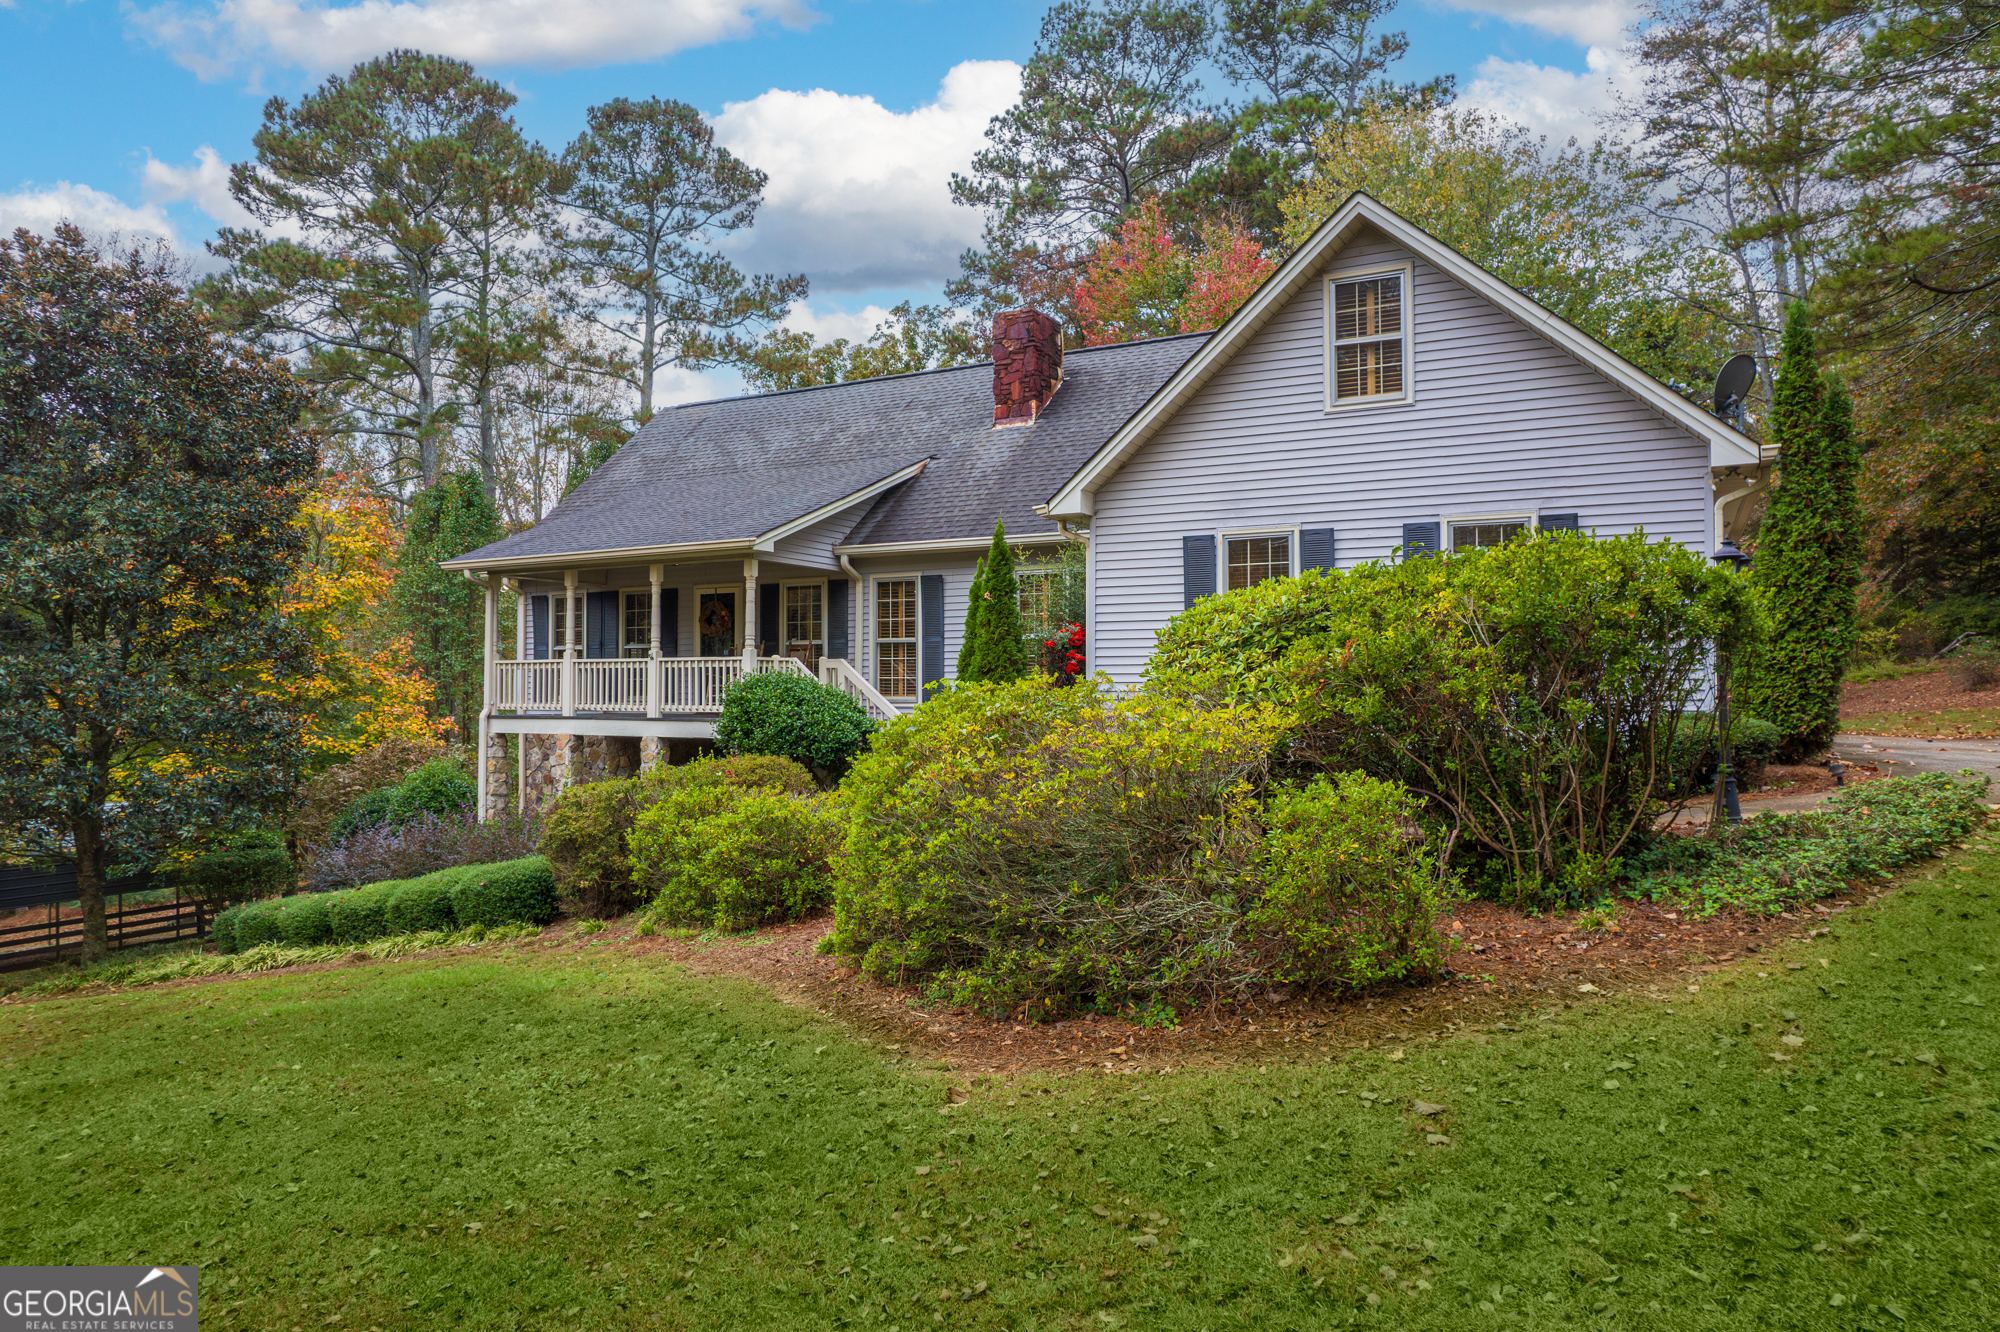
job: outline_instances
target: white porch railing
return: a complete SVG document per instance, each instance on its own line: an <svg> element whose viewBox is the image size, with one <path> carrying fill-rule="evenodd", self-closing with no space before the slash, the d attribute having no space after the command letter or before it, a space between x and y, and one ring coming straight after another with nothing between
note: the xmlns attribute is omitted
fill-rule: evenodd
<svg viewBox="0 0 2000 1332"><path fill-rule="evenodd" d="M820 678L824 684L839 689L859 703L871 718L881 721L900 715L899 709L875 688L851 662L840 658L822 658L820 665Z"/></svg>
<svg viewBox="0 0 2000 1332"><path fill-rule="evenodd" d="M657 716L718 713L727 690L749 673L779 672L817 678L805 664L791 657L731 657L607 658L496 661L493 711L497 714Z"/></svg>

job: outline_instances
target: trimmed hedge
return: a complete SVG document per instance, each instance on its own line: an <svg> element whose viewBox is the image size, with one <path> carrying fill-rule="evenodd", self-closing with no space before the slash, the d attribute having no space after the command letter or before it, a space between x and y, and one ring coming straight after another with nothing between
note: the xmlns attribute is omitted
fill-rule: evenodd
<svg viewBox="0 0 2000 1332"><path fill-rule="evenodd" d="M362 943L389 935L452 930L469 925L546 924L555 914L555 883L544 857L448 869L416 880L386 881L359 888L243 903L217 915L210 936L220 952L233 953L263 945L304 946Z"/></svg>
<svg viewBox="0 0 2000 1332"><path fill-rule="evenodd" d="M843 840L845 825L825 797L796 795L772 790L744 792L696 788L678 792L647 812L633 836L633 859L659 888L647 919L678 924L703 924L734 933L776 921L798 919L831 902L831 859Z"/></svg>
<svg viewBox="0 0 2000 1332"><path fill-rule="evenodd" d="M178 886L206 904L219 909L242 902L279 894L293 885L297 871L278 834L266 829L252 829L220 840L174 873Z"/></svg>

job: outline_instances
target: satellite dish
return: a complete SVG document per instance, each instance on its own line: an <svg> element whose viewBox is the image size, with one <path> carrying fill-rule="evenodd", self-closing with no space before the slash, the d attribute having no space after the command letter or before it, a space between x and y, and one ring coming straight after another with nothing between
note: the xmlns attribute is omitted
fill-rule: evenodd
<svg viewBox="0 0 2000 1332"><path fill-rule="evenodd" d="M1744 404L1750 389L1757 379L1758 372L1755 358L1747 353L1739 353L1726 360L1717 375L1714 388L1714 409L1717 415L1738 420L1740 424Z"/></svg>

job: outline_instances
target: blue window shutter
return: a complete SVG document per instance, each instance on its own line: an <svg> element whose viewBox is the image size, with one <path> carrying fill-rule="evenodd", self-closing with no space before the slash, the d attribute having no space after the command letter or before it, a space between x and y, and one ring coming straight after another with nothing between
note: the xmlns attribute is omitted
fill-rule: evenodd
<svg viewBox="0 0 2000 1332"><path fill-rule="evenodd" d="M1212 534L1183 536L1183 551L1184 609L1191 607L1199 597L1213 594L1216 590L1216 541Z"/></svg>
<svg viewBox="0 0 2000 1332"><path fill-rule="evenodd" d="M1579 515L1575 513L1539 514L1538 525L1542 531L1579 531Z"/></svg>
<svg viewBox="0 0 2000 1332"><path fill-rule="evenodd" d="M763 655L774 656L779 653L782 628L780 623L781 611L781 586L774 582L759 585L758 627L760 651Z"/></svg>
<svg viewBox="0 0 2000 1332"><path fill-rule="evenodd" d="M942 575L921 575L919 579L920 698L928 698L934 687L943 680L945 652L944 604L944 579Z"/></svg>
<svg viewBox="0 0 2000 1332"><path fill-rule="evenodd" d="M1333 571L1335 555L1334 529L1330 527L1307 527L1300 530L1300 572L1312 569Z"/></svg>
<svg viewBox="0 0 2000 1332"><path fill-rule="evenodd" d="M661 617L660 638L662 656L670 657L678 656L679 589L674 587L663 587L660 594L660 611Z"/></svg>
<svg viewBox="0 0 2000 1332"><path fill-rule="evenodd" d="M592 591L585 594L585 656L591 658L615 657L619 655L621 594L614 591Z"/></svg>
<svg viewBox="0 0 2000 1332"><path fill-rule="evenodd" d="M1440 522L1408 523L1402 525L1402 541L1403 559L1428 558L1438 554L1440 547Z"/></svg>
<svg viewBox="0 0 2000 1332"><path fill-rule="evenodd" d="M827 589L825 611L827 615L825 652L828 657L849 659L849 608L851 583L844 579L830 580Z"/></svg>
<svg viewBox="0 0 2000 1332"><path fill-rule="evenodd" d="M530 596L530 651L532 659L544 660L550 657L550 639L551 621L550 598L547 594Z"/></svg>

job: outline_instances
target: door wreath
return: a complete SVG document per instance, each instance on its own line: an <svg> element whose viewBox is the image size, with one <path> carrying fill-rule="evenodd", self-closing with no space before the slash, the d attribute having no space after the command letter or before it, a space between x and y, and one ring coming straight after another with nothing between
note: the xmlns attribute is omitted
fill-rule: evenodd
<svg viewBox="0 0 2000 1332"><path fill-rule="evenodd" d="M703 607L698 628L703 636L711 638L728 638L733 630L733 617L728 606L718 598L711 600Z"/></svg>

